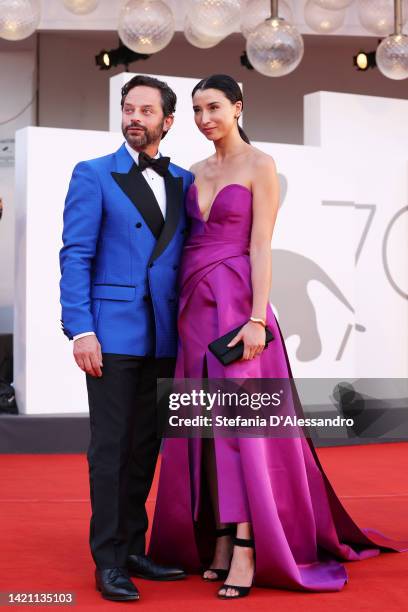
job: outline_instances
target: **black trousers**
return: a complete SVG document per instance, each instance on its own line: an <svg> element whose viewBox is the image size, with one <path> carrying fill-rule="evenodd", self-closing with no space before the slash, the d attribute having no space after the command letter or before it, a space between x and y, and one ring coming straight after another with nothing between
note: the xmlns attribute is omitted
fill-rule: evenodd
<svg viewBox="0 0 408 612"><path fill-rule="evenodd" d="M161 441L158 432L158 417L156 401L157 378L169 378L173 376L175 360L170 358L160 359L149 357L139 357L104 353L101 379L86 375L89 403L91 436L88 454L92 514L90 526L90 547L97 568L125 567L128 554L145 554L145 539L148 523L145 505L152 482Z"/></svg>

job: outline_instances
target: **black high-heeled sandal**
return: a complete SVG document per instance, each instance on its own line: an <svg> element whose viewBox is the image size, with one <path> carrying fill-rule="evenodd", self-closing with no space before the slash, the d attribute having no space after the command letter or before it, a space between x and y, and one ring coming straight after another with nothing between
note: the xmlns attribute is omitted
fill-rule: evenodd
<svg viewBox="0 0 408 612"><path fill-rule="evenodd" d="M209 567L203 572L210 571L216 574L216 578L209 578L202 576L203 580L210 582L215 582L224 580L228 577L229 569L225 569L215 568ZM235 536L236 532L236 526L231 526L224 528L220 529L216 529L216 537L222 537L228 535Z"/></svg>
<svg viewBox="0 0 408 612"><path fill-rule="evenodd" d="M218 597L221 599L235 599L244 597L248 595L253 585L247 587L228 584L224 583L222 587L218 590ZM235 546L255 548L254 541L253 539L243 539L235 537L233 542ZM237 591L237 594L231 595L221 594L220 591L224 589L226 592L229 588Z"/></svg>

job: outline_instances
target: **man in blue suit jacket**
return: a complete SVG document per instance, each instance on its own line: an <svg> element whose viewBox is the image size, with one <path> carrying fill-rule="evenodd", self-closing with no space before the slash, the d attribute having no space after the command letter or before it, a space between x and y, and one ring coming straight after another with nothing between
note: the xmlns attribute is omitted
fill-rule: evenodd
<svg viewBox="0 0 408 612"><path fill-rule="evenodd" d="M90 414L91 438L88 453L92 514L90 530L90 545L96 568L96 584L104 598L115 600L139 599L139 594L128 575L154 579L172 580L184 577L183 570L156 565L145 554L145 534L148 526L145 504L152 482L160 444L157 431L156 378L173 376L177 342L177 274L186 228L184 194L193 180L191 173L173 164L158 152L159 143L173 123L176 95L166 84L150 77L136 76L122 88L122 129L126 142L113 154L76 164L65 201L63 247L60 252L62 323L64 333L74 341L74 356L78 365L86 374Z"/></svg>

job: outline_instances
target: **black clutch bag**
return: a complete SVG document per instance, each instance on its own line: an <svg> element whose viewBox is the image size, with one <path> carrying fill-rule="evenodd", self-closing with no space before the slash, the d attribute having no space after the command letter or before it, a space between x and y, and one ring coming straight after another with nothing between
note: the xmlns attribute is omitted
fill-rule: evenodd
<svg viewBox="0 0 408 612"><path fill-rule="evenodd" d="M243 341L238 342L234 347L227 347L228 343L234 338L243 326L243 324L210 343L208 347L212 354L224 365L228 365L241 358L242 358L244 350L244 345ZM270 330L267 326L265 329L266 333L266 345L275 338Z"/></svg>

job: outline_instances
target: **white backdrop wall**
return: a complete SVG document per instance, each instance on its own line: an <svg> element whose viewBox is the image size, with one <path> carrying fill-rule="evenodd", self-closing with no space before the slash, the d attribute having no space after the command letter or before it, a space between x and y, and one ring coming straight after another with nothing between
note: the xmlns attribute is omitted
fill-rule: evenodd
<svg viewBox="0 0 408 612"><path fill-rule="evenodd" d="M33 124L35 117L36 106L35 93L35 58L32 52L22 50L18 52L4 52L0 54L0 197L3 201L4 209L2 218L0 222L0 332L11 332L13 325L14 277L14 139L16 129Z"/></svg>
<svg viewBox="0 0 408 612"><path fill-rule="evenodd" d="M276 143L253 143L275 157L282 186L281 207L273 239L273 278L271 300L282 326L295 377L406 377L408 372L407 243L407 154L403 144L408 138L408 101L321 92L305 98L305 146ZM72 360L72 346L59 330L58 253L61 238L63 202L71 171L76 161L104 154L118 147L122 139L118 133L32 128L18 134L18 183L21 187L18 197L18 291L20 308L16 313L16 384L19 407L26 412L84 412L87 406L83 376ZM177 127L185 133L185 138L168 135L161 150L170 154L175 162L187 167L207 153L208 145L196 129L191 118L185 116ZM168 78L169 83L181 93L192 85L186 80L180 89L180 80ZM44 403L43 384L47 380L49 404ZM377 126L378 139L373 147L372 124ZM44 233L43 217L47 219L47 229ZM47 196L43 197L45 183Z"/></svg>

